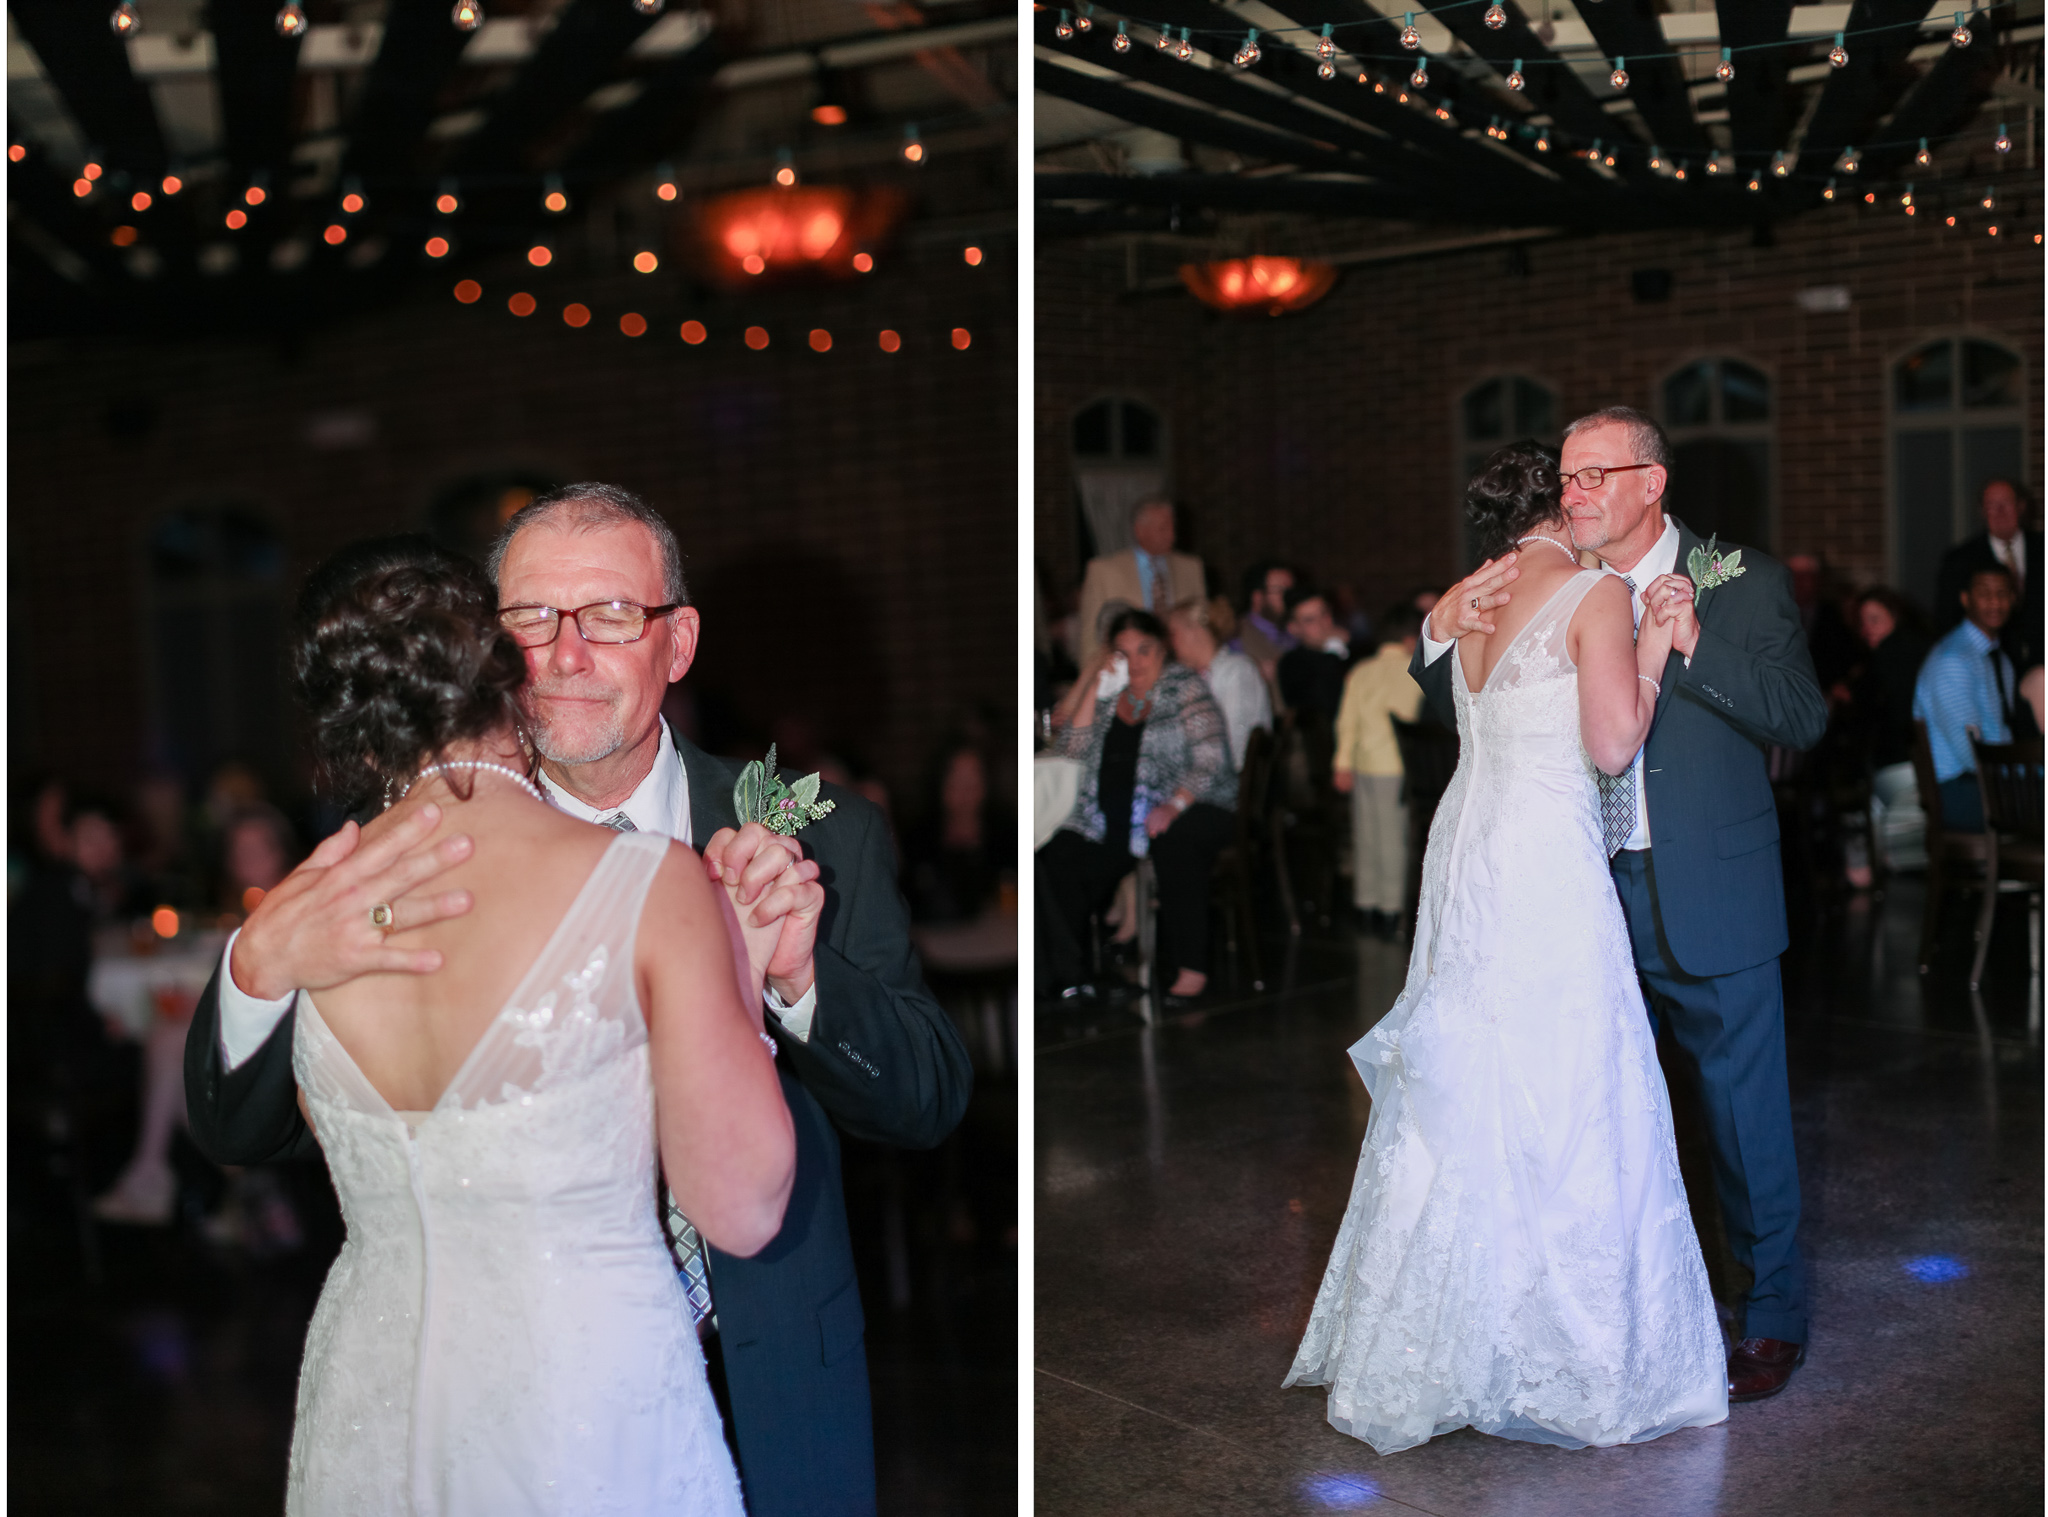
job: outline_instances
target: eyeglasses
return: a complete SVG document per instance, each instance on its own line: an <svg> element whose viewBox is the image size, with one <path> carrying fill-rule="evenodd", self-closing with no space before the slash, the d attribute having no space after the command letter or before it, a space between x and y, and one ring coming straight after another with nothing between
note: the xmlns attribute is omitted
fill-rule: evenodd
<svg viewBox="0 0 2048 1517"><path fill-rule="evenodd" d="M649 619L663 616L680 608L680 603L646 606L621 599L592 603L572 610L541 605L524 605L500 608L499 623L523 649L546 646L556 641L564 618L575 622L584 641L593 644L613 645L633 643L644 636Z"/></svg>
<svg viewBox="0 0 2048 1517"><path fill-rule="evenodd" d="M1576 482L1583 491L1591 491L1599 488L1607 475L1659 466L1651 463L1636 463L1631 465L1604 467L1592 466L1561 476L1560 489L1566 484Z"/></svg>

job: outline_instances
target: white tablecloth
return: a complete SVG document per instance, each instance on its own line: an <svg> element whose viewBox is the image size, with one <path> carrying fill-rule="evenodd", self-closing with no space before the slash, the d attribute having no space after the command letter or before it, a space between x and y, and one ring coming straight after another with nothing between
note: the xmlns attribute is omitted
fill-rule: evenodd
<svg viewBox="0 0 2048 1517"><path fill-rule="evenodd" d="M1055 755L1037 755L1033 765L1033 797L1034 851L1043 847L1072 812L1077 801L1082 768L1078 761Z"/></svg>
<svg viewBox="0 0 2048 1517"><path fill-rule="evenodd" d="M157 953L139 956L125 953L96 955L88 974L87 999L96 1011L124 1027L138 1039L145 1035L158 1011L158 995L188 1014L216 969L226 935L209 931L196 933L167 944Z"/></svg>

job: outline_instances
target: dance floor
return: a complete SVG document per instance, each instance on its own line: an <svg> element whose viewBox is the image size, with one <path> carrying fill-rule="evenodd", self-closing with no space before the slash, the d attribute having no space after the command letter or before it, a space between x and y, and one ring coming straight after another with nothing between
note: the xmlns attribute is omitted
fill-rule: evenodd
<svg viewBox="0 0 2048 1517"><path fill-rule="evenodd" d="M1634 1447L1573 1452L1459 1432L1385 1459L1327 1425L1320 1389L1281 1390L1347 1199L1368 1110L1345 1050L1390 1006L1405 972L1405 949L1371 938L1312 941L1298 952L1285 989L1143 1027L1126 1011L1073 1020L1040 1006L1037 1055L1035 1484L1037 1511L1059 1516L1364 1511L1458 1517L1664 1517L2039 1513L2043 1478L2042 1082L2040 985L2028 983L2026 914L2016 898L2003 905L1980 1004L1953 959L1923 981L1914 963L1922 895L1909 879L1879 905L1833 897L1798 925L1786 961L1789 1046L1813 1321L1809 1361L1777 1399L1733 1407L1727 1423ZM1703 1158L1681 1101L1682 1158L1700 1217ZM1718 1288L1731 1272L1716 1224L1701 1229Z"/></svg>

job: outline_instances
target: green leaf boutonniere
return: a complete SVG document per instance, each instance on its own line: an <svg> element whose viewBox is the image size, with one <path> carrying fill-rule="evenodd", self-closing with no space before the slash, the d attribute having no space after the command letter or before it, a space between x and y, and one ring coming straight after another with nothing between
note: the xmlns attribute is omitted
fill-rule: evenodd
<svg viewBox="0 0 2048 1517"><path fill-rule="evenodd" d="M776 772L776 749L772 744L764 761L752 761L744 767L733 789L734 808L741 826L754 821L783 836L794 836L803 826L820 819L835 809L835 802L817 800L822 780L816 772L797 780L793 786L785 785Z"/></svg>
<svg viewBox="0 0 2048 1517"><path fill-rule="evenodd" d="M1718 587L1746 572L1741 563L1742 549L1723 554L1716 551L1717 532L1703 545L1695 546L1688 556L1688 571L1695 584L1695 603L1706 590Z"/></svg>

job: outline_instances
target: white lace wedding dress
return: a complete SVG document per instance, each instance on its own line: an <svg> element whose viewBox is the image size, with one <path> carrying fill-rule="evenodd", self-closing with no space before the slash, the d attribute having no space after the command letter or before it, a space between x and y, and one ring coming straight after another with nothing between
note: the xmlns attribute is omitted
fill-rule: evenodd
<svg viewBox="0 0 2048 1517"><path fill-rule="evenodd" d="M1287 1384L1327 1385L1329 1422L1386 1455L1460 1427L1570 1447L1639 1441L1726 1418L1725 1352L1679 1174L1669 1105L1601 838L1595 772L1581 744L1576 677L1564 639L1573 612L1605 571L1583 571L1563 585L1516 638L1476 696L1452 668L1463 753L1430 829L1416 936L1405 989L1385 1017L1350 1052L1371 1095L1371 1113L1351 1199Z"/></svg>
<svg viewBox="0 0 2048 1517"><path fill-rule="evenodd" d="M653 1092L645 1024L633 984L634 937L642 905L668 842L650 833L622 833L613 841L529 972L430 1113L397 1113L379 1096L304 996L298 1007L293 1061L340 1198L348 1232L309 1327L291 1452L287 1511L297 1517L507 1517L511 1514L740 1514L742 1504L687 1305L657 1223Z"/></svg>

